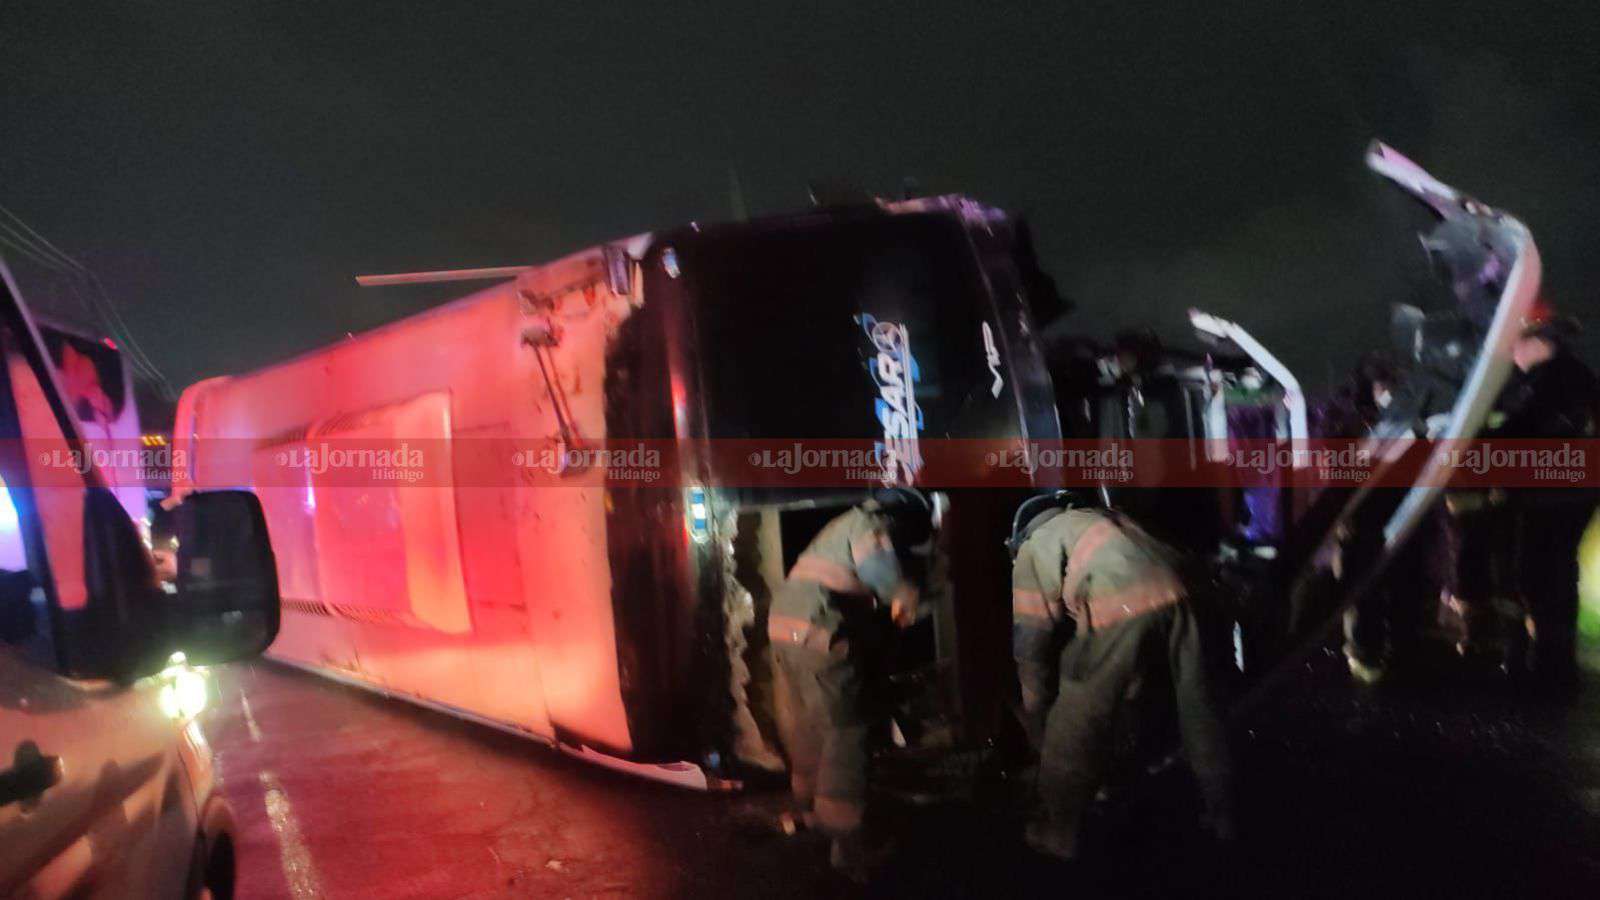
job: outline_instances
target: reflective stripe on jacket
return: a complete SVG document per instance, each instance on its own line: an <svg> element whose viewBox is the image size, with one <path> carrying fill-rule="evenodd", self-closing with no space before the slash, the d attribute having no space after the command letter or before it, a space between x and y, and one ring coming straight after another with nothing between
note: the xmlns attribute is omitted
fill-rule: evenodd
<svg viewBox="0 0 1600 900"><path fill-rule="evenodd" d="M1017 623L1053 627L1071 616L1083 630L1101 629L1177 603L1186 595L1175 569L1176 554L1126 517L1102 510L1072 509L1045 522L1024 542L1013 568L1013 612Z"/></svg>
<svg viewBox="0 0 1600 900"><path fill-rule="evenodd" d="M869 504L843 512L822 529L797 560L783 586L775 594L769 615L768 636L776 644L793 644L826 652L845 615L836 600L846 598L887 598L903 585L905 578L890 538L888 516Z"/></svg>

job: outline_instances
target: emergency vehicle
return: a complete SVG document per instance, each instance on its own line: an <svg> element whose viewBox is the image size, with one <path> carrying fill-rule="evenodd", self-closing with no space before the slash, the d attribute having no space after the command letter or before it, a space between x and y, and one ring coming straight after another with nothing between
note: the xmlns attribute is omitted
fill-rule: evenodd
<svg viewBox="0 0 1600 900"><path fill-rule="evenodd" d="M184 544L167 579L160 578L111 474L98 466L90 441L131 421L133 404L116 355L97 352L98 342L36 324L5 262L0 261L0 558L0 681L7 695L0 716L0 895L29 897L232 896L235 877L231 813L218 788L213 758L196 718L209 693L205 674L190 664L224 662L257 654L273 639L278 619L275 570L258 499L245 492L192 493L171 515Z"/></svg>

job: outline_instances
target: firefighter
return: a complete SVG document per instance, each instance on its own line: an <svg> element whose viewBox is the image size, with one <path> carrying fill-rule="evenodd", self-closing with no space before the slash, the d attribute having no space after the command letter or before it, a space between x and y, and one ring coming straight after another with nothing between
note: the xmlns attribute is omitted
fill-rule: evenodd
<svg viewBox="0 0 1600 900"><path fill-rule="evenodd" d="M1198 622L1179 572L1179 556L1118 511L1082 507L1069 491L1028 500L1018 511L1008 548L1013 556L1013 637L1025 718L1040 753L1038 791L1044 818L1029 825L1026 840L1036 850L1064 860L1078 857L1083 817L1106 771L1112 724L1136 684L1154 685L1163 672L1173 687L1183 746L1202 790L1210 828L1219 839L1233 838L1231 767L1222 723L1218 717Z"/></svg>
<svg viewBox="0 0 1600 900"><path fill-rule="evenodd" d="M1465 633L1457 648L1462 654L1499 652L1504 669L1515 676L1528 673L1556 687L1570 686L1576 674L1574 629L1577 604L1577 548L1594 510L1593 491L1579 487L1498 487L1488 490L1454 492L1448 499L1454 514L1474 527L1463 534L1455 606ZM1595 375L1571 352L1570 341L1580 332L1576 320L1557 315L1540 300L1526 319L1511 348L1515 371L1501 395L1483 434L1484 438L1558 441L1595 437L1597 390ZM1496 602L1505 594L1515 602Z"/></svg>
<svg viewBox="0 0 1600 900"><path fill-rule="evenodd" d="M772 602L767 625L783 695L778 710L780 736L789 759L796 812L783 821L784 830L813 829L831 838L830 861L835 868L857 879L864 875L869 856L863 834L870 742L880 722L872 684L889 627L908 628L917 619L922 583L946 498L910 488L888 488L829 522L800 556Z"/></svg>
<svg viewBox="0 0 1600 900"><path fill-rule="evenodd" d="M1525 612L1526 634L1532 639L1528 668L1537 681L1554 688L1571 687L1576 681L1576 619L1578 607L1578 546L1595 508L1593 492L1584 486L1547 487L1518 487L1507 493L1515 519L1516 544L1515 581ZM1571 341L1581 332L1578 323L1540 303L1529 316L1511 351L1516 371L1496 406L1502 418L1492 432L1498 437L1562 442L1596 437L1600 393L1595 374L1572 352Z"/></svg>

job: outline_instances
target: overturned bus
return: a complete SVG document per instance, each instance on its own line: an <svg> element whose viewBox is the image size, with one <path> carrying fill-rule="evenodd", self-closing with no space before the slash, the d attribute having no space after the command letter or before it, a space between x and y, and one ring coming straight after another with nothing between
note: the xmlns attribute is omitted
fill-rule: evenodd
<svg viewBox="0 0 1600 900"><path fill-rule="evenodd" d="M784 766L776 751L764 619L772 593L814 534L874 482L925 484L923 453L934 441L1042 445L1065 438L1175 440L1188 491L1104 489L1107 501L1171 523L1189 549L1234 571L1236 666L1262 682L1299 636L1287 598L1303 593L1312 619L1369 589L1439 497L1443 479L1429 469L1407 490L1273 488L1194 479L1231 438L1266 439L1299 448L1309 438L1305 397L1293 374L1237 324L1195 311L1189 321L1215 344L1210 352L1124 365L1102 347L1047 364L1039 328L1062 311L1019 220L961 197L938 197L646 234L540 266L372 278L370 284L489 278L499 283L462 299L276 366L192 385L178 404L174 461L192 486L249 486L261 496L278 558L284 624L268 655L284 663L539 740L596 763L685 786L714 788ZM1005 536L1019 501L1062 473L1032 469L960 481L952 496L928 617L903 635L892 665L908 694L897 722L909 744L968 747L1002 732L1013 688ZM1460 338L1450 390L1433 392L1441 439L1472 438L1509 373L1509 337L1539 287L1538 253L1521 223L1453 191L1383 145L1373 145L1368 166L1412 195L1440 224L1430 238L1469 250L1467 287L1404 343L1418 354L1444 332ZM847 483L750 470L796 442L871 442L889 464ZM1385 526L1378 549L1326 572L1344 523L1365 514ZM329 447L389 451L352 467L330 464ZM594 465L585 448L623 453Z"/></svg>
<svg viewBox="0 0 1600 900"><path fill-rule="evenodd" d="M730 784L752 769L777 770L764 643L766 602L798 554L827 520L863 497L867 484L805 484L741 477L717 448L829 438L876 443L886 482L918 483L922 440L1054 441L1062 436L1035 325L1062 305L1037 268L1024 224L963 197L938 197L659 232L592 249L540 267L373 278L374 284L491 276L500 282L462 299L281 364L190 386L180 401L174 437L192 485L247 484L262 497L280 570L284 624L268 655L281 662L533 738L601 764L700 789ZM905 634L898 665L929 697L914 703L935 725L920 732L957 742L994 723L1009 661L1003 525L1027 484L1007 491L956 490L945 531L949 562L932 615ZM388 471L354 479L316 454L343 441L427 451L415 477ZM582 448L648 447L642 467L582 466Z"/></svg>

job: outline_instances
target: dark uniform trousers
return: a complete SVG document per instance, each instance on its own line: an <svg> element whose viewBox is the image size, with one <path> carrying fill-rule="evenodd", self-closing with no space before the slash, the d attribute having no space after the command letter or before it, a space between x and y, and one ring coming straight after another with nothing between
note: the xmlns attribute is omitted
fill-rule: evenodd
<svg viewBox="0 0 1600 900"><path fill-rule="evenodd" d="M884 619L876 610L875 595L891 596L902 577L894 558L883 514L859 507L840 516L823 529L797 561L784 585L775 594L767 623L778 681L777 725L790 763L792 792L798 808L811 813L815 825L836 838L854 835L863 824L870 757L870 741L880 720L870 687L882 652Z"/></svg>
<svg viewBox="0 0 1600 900"><path fill-rule="evenodd" d="M865 806L872 721L866 707L862 659L854 658L849 640L839 635L825 652L793 644L773 646L782 699L777 716L781 739L790 759L792 793L797 805L813 812L817 826L834 835L853 832L861 826Z"/></svg>
<svg viewBox="0 0 1600 900"><path fill-rule="evenodd" d="M1013 571L1014 657L1017 662L1025 720L1040 752L1039 793L1053 844L1075 853L1083 816L1110 768L1114 726L1135 685L1153 686L1163 674L1171 680L1181 740L1215 826L1232 828L1231 767L1224 728L1216 711L1200 624L1177 571L1175 555L1124 516L1100 511L1071 510L1029 527L1033 534L1021 548Z"/></svg>
<svg viewBox="0 0 1600 900"><path fill-rule="evenodd" d="M1577 674L1575 651L1579 544L1594 511L1595 498L1590 489L1577 487L1523 488L1511 491L1517 534L1516 585L1531 625L1533 672L1570 684ZM1497 403L1506 417L1495 435L1564 443L1594 437L1600 430L1600 387L1593 372L1569 349L1561 346L1550 359L1514 376Z"/></svg>
<svg viewBox="0 0 1600 900"><path fill-rule="evenodd" d="M1592 502L1563 502L1531 489L1522 491L1524 507L1519 510L1517 560L1518 588L1532 627L1533 648L1530 664L1535 673L1559 679L1570 678L1576 674L1576 622L1579 604L1578 588L1579 578L1578 550L1593 513ZM1574 489L1562 489L1562 493L1579 494Z"/></svg>
<svg viewBox="0 0 1600 900"><path fill-rule="evenodd" d="M1060 650L1058 666L1040 658L1018 660L1027 712L1035 716L1042 714L1039 789L1051 827L1075 842L1083 816L1109 768L1113 724L1135 681L1166 669L1173 688L1184 749L1212 816L1228 815L1231 802L1231 770L1224 729L1210 691L1199 627L1190 604L1182 602L1073 638ZM1052 642L1045 638L1034 645L1047 653Z"/></svg>
<svg viewBox="0 0 1600 900"><path fill-rule="evenodd" d="M1425 517L1411 537L1400 549L1381 580L1358 597L1345 616L1346 649L1364 664L1376 667L1390 661L1413 662L1420 650L1424 631L1441 590L1453 581L1451 520L1443 510L1436 510ZM1384 551L1383 527L1396 504L1368 500L1371 508L1359 512L1355 525L1356 534L1347 545L1350 578L1355 578L1375 564Z"/></svg>

